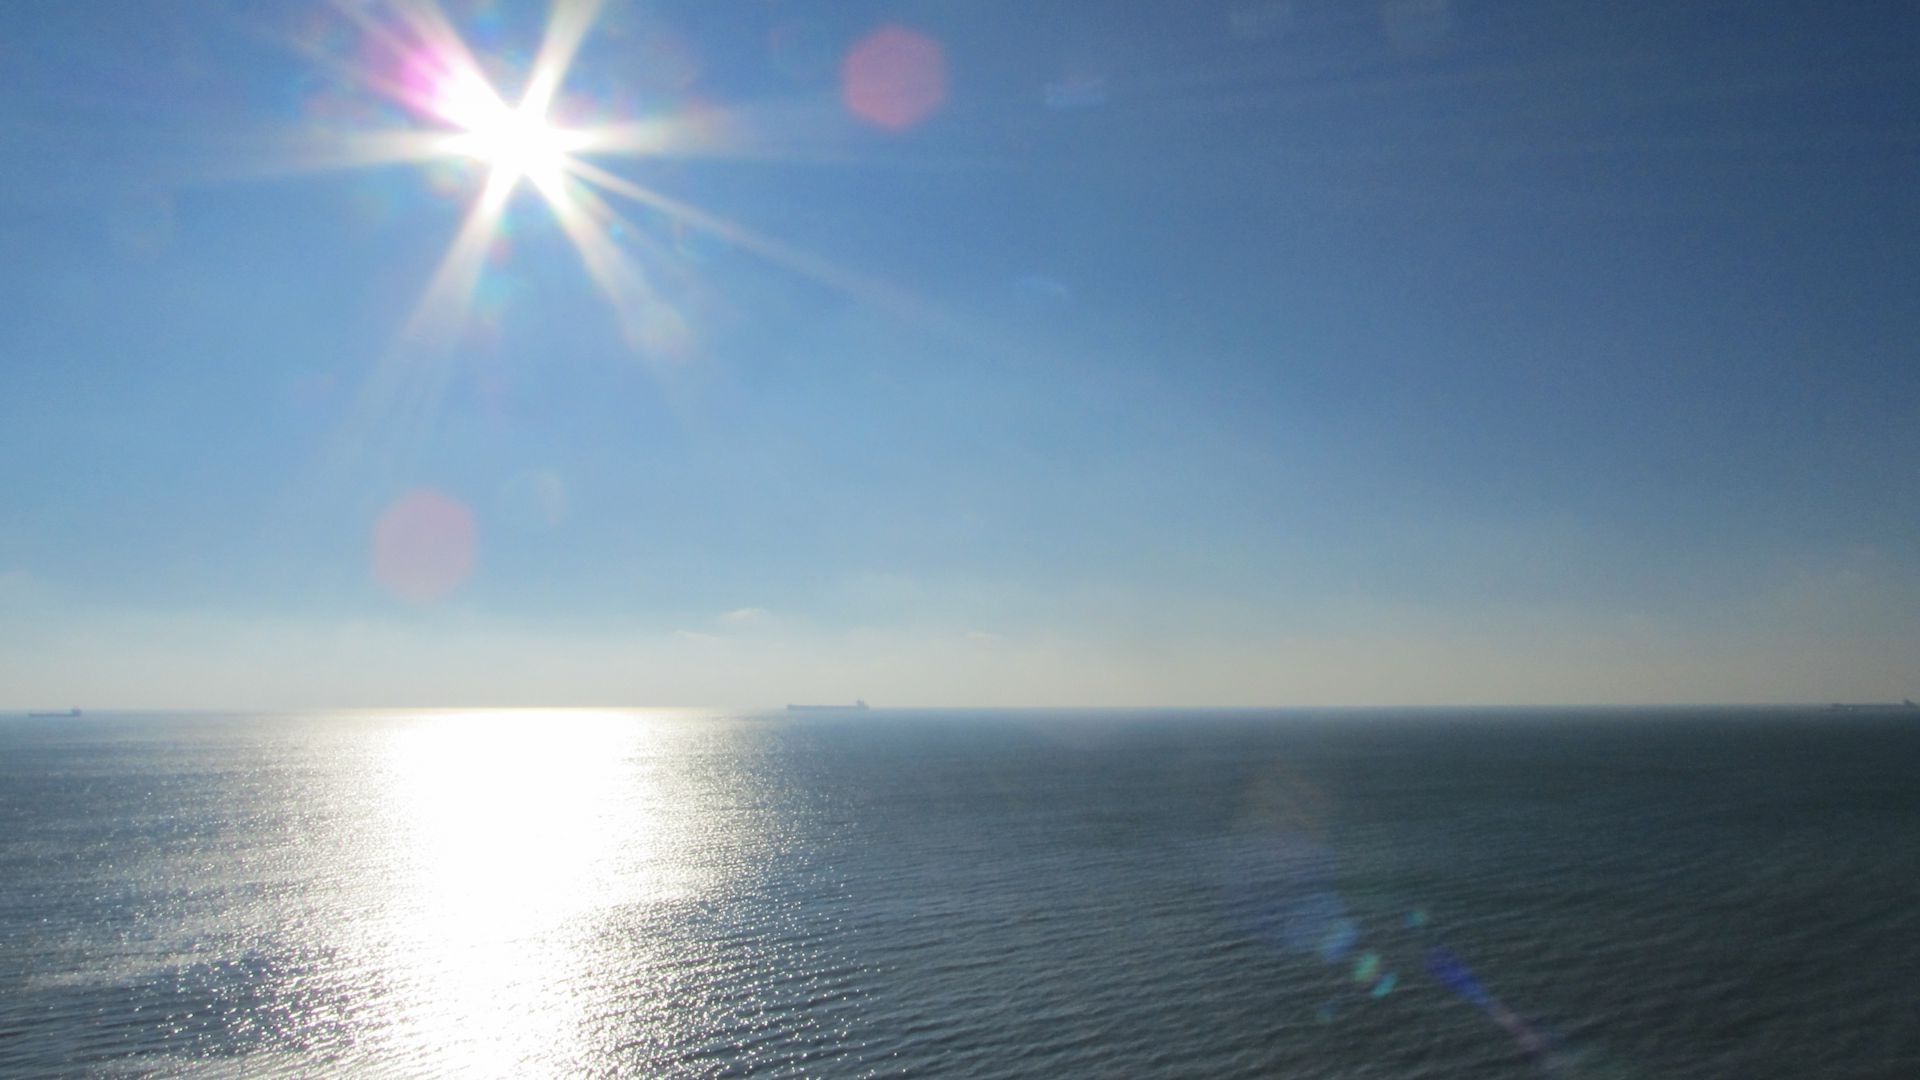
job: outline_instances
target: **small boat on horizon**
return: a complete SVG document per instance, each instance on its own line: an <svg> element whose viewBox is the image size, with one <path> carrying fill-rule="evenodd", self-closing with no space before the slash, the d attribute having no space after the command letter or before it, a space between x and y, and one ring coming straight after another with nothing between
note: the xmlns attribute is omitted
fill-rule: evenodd
<svg viewBox="0 0 1920 1080"><path fill-rule="evenodd" d="M1828 706L1829 711L1849 712L1891 710L1920 710L1920 705L1910 698L1905 698L1897 703L1833 703Z"/></svg>
<svg viewBox="0 0 1920 1080"><path fill-rule="evenodd" d="M799 704L789 703L785 706L788 711L862 711L870 709L868 703L863 699L857 699L851 704Z"/></svg>
<svg viewBox="0 0 1920 1080"><path fill-rule="evenodd" d="M77 718L83 715L81 710L76 707L65 711L45 712L30 712L26 715L30 718Z"/></svg>

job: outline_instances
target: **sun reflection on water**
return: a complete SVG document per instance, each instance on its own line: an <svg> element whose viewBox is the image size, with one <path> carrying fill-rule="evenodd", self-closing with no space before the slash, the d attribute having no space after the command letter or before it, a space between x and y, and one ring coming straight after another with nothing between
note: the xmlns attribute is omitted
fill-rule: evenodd
<svg viewBox="0 0 1920 1080"><path fill-rule="evenodd" d="M655 781L667 756L654 754L662 726L644 714L559 710L430 714L393 731L383 758L383 786L390 857L384 917L371 923L383 979L401 1004L382 1027L403 1057L466 1075L510 1075L594 1068L587 986L597 978L593 938L599 913L613 906L661 899L687 884L655 847L671 840Z"/></svg>
<svg viewBox="0 0 1920 1080"><path fill-rule="evenodd" d="M490 713L445 715L395 734L390 754L394 798L402 810L418 891L450 902L440 923L463 929L551 922L594 902L597 873L621 844L633 842L644 829L644 821L616 822L629 756L641 742L639 726L612 714Z"/></svg>

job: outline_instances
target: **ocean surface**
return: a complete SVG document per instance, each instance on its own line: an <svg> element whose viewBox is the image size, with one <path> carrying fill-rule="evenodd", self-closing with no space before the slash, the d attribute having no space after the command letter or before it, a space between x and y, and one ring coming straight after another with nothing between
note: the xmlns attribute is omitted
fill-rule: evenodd
<svg viewBox="0 0 1920 1080"><path fill-rule="evenodd" d="M1813 710L733 713L641 710L594 712L397 712L0 718L0 1075L813 1076L1920 1078L1920 716Z"/></svg>

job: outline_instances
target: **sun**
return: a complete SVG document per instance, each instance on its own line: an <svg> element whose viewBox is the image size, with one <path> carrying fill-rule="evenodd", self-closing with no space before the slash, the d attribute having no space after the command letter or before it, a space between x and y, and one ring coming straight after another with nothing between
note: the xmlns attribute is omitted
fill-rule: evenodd
<svg viewBox="0 0 1920 1080"><path fill-rule="evenodd" d="M448 150L479 161L491 168L493 182L509 186L524 177L544 189L550 188L567 168L571 154L583 147L585 136L554 124L531 101L513 109L496 100L469 112L461 121L466 130L449 138Z"/></svg>
<svg viewBox="0 0 1920 1080"><path fill-rule="evenodd" d="M405 351L444 355L460 340L475 291L523 181L550 211L614 314L621 337L635 352L653 360L676 361L690 355L692 340L684 320L657 291L659 247L615 203L636 204L673 226L708 233L734 247L851 294L902 308L917 306L898 291L634 181L600 163L607 158L669 155L684 136L686 153L707 153L724 144L694 120L666 114L635 120L610 117L608 103L561 95L570 69L605 0L550 0L540 42L521 79L500 64L489 65L473 52L436 0L385 0L380 4L340 0L333 7L362 30L364 59L334 63L350 80L412 114L404 128L324 134L299 150L304 167L357 167L464 160L476 164L485 177L399 335ZM501 92L500 76L522 85L513 97ZM579 128L560 122L568 118L596 118Z"/></svg>

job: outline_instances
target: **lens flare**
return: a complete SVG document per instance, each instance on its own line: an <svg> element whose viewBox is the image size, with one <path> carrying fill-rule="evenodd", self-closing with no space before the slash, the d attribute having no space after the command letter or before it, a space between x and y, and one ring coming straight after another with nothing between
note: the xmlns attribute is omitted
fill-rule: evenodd
<svg viewBox="0 0 1920 1080"><path fill-rule="evenodd" d="M468 579L476 564L476 533L472 511L461 501L446 493L430 489L415 489L396 500L385 509L374 526L372 559L374 579L394 594L413 603L429 603L448 597Z"/></svg>
<svg viewBox="0 0 1920 1080"><path fill-rule="evenodd" d="M861 119L889 131L899 132L914 127L941 107L948 94L948 67L942 45L923 34L900 26L887 26L873 32L853 47L845 58L842 71L842 95L847 108Z"/></svg>

